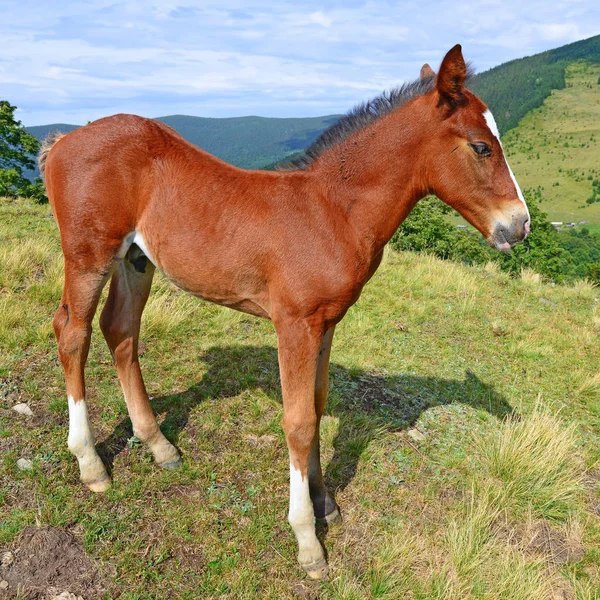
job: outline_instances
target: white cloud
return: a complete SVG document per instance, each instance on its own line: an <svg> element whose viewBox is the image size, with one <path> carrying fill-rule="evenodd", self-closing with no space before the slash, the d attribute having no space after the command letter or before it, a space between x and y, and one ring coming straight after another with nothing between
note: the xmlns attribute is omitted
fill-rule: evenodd
<svg viewBox="0 0 600 600"><path fill-rule="evenodd" d="M541 38L545 40L554 41L559 41L566 40L571 41L580 39L581 33L578 25L574 23L564 23L562 24L542 24L537 26Z"/></svg>
<svg viewBox="0 0 600 600"><path fill-rule="evenodd" d="M320 11L317 11L310 14L309 18L311 22L318 24L326 28L330 27L332 23L332 19L324 14Z"/></svg>

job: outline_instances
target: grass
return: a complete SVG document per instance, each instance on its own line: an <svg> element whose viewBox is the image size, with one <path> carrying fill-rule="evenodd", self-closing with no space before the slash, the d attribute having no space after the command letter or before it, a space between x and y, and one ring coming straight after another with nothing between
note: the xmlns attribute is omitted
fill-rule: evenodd
<svg viewBox="0 0 600 600"><path fill-rule="evenodd" d="M337 329L332 356L330 397L322 428L324 476L343 510L343 525L319 532L330 558L330 581L322 583L305 582L295 560L296 544L286 520L288 474L276 356L276 340L271 324L189 298L158 275L142 329L142 367L153 405L165 434L181 449L185 463L181 470L167 473L154 465L146 449L135 443L112 362L96 321L87 372L89 404L99 450L113 471L114 486L103 496L92 495L78 483L77 464L66 448L68 419L63 380L50 324L60 297L62 273L57 232L48 209L20 201L0 200L0 550L10 548L25 525L66 527L82 540L87 551L111 573L114 588L106 598L266 598L504 600L600 597L600 524L596 515L600 424L599 290L584 282L568 287L547 285L529 273L512 279L491 265L474 269L420 255L388 253L377 275ZM27 402L36 414L30 420L9 410L16 402ZM15 467L20 456L33 460L33 471L21 472ZM425 437L416 441L408 432L415 428Z"/></svg>

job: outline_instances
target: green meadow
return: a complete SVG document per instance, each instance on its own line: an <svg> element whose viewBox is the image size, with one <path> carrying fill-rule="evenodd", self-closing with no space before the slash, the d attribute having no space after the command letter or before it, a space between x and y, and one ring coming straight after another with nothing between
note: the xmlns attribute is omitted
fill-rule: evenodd
<svg viewBox="0 0 600 600"><path fill-rule="evenodd" d="M377 274L337 329L332 353L331 392L322 428L322 451L327 484L334 491L344 519L339 526L318 529L331 563L328 582L309 582L295 562L296 544L287 520L288 471L274 333L270 323L196 300L157 277L142 324L142 371L164 434L181 449L185 465L177 471L162 471L134 438L110 355L96 322L87 370L88 398L99 451L112 473L114 484L106 494L94 495L78 482L77 462L67 450L68 412L62 373L50 324L61 294L62 264L57 231L48 206L0 199L0 552L19 550L24 526L50 526L72 533L105 576L102 590L82 595L86 600L178 598L187 599L322 598L326 599L513 600L591 599L600 597L600 522L597 515L600 447L600 292L583 280L569 287L547 285L532 271L512 279L492 264L471 268L418 254L389 252ZM31 406L33 417L18 415L11 408L22 401ZM17 468L20 457L33 461L30 471Z"/></svg>

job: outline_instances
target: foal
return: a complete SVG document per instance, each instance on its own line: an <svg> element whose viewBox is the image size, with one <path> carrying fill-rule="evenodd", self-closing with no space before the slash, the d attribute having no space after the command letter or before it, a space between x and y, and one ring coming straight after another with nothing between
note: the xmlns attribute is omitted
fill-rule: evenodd
<svg viewBox="0 0 600 600"><path fill-rule="evenodd" d="M64 369L69 406L69 448L78 459L82 481L96 493L111 485L105 468L95 449L85 399L84 369L90 344L91 324L104 285L111 280L108 298L99 322L115 361L135 435L148 445L159 465L170 468L181 462L179 453L160 431L148 399L137 358L140 322L156 266L180 287L201 298L271 320L276 328L284 411L283 424L290 455L290 492L289 521L299 544L299 562L312 578L322 577L327 567L323 550L315 534L315 518L331 522L339 515L337 505L324 486L319 453L319 427L327 396L329 358L334 329L380 264L384 246L420 198L433 193L458 211L501 251L523 239L529 231L529 213L503 152L493 117L482 101L463 87L468 73L458 44L446 54L437 76L426 65L419 80L355 109L320 137L301 159L284 172L246 171L227 164L192 145L163 123L131 115L118 115L99 120L47 143L40 154L40 166L60 233L65 263L65 288L53 324Z"/></svg>

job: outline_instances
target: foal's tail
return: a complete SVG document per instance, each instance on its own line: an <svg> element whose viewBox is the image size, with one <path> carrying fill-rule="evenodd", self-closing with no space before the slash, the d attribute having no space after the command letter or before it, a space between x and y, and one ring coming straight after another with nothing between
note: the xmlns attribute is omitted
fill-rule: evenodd
<svg viewBox="0 0 600 600"><path fill-rule="evenodd" d="M49 153L52 148L60 139L66 135L58 131L54 131L49 133L42 143L40 151L38 158L38 162L41 176L44 178L46 161Z"/></svg>

